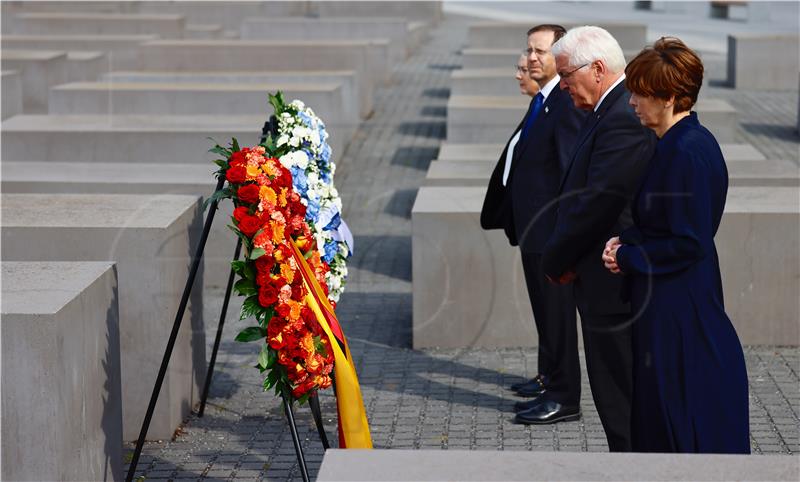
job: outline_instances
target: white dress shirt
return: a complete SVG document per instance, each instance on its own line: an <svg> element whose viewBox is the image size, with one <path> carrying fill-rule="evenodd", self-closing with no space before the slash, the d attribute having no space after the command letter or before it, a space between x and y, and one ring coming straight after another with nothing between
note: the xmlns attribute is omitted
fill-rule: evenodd
<svg viewBox="0 0 800 482"><path fill-rule="evenodd" d="M603 101L610 92L618 85L625 80L626 76L624 72L603 94L598 102L593 109L596 113Z"/></svg>

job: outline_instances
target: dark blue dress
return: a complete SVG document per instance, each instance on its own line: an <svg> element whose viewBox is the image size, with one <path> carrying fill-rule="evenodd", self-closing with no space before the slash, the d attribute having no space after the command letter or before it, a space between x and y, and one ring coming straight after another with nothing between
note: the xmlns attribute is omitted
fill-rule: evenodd
<svg viewBox="0 0 800 482"><path fill-rule="evenodd" d="M719 145L709 131L700 124L694 112L671 127L660 140L634 204L634 226L623 233L617 259L620 269L629 277L632 308L636 315L633 326L634 376L632 426L632 448L639 452L727 453L750 453L748 387L744 355L737 335L724 310L719 262L713 239L723 214L728 184L727 170Z"/></svg>

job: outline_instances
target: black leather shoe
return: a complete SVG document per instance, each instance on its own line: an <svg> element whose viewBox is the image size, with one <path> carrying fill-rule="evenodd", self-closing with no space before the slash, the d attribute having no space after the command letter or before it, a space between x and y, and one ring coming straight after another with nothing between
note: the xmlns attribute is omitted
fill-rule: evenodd
<svg viewBox="0 0 800 482"><path fill-rule="evenodd" d="M580 411L579 407L561 405L560 403L545 399L529 409L516 414L514 422L520 424L531 424L535 425L544 424L550 424L565 421L574 421L580 419Z"/></svg>
<svg viewBox="0 0 800 482"><path fill-rule="evenodd" d="M536 396L543 392L547 383L547 377L538 374L536 377L526 382L512 385L511 389L515 391L522 396L530 396L528 397Z"/></svg>
<svg viewBox="0 0 800 482"><path fill-rule="evenodd" d="M539 404L544 400L544 396L547 391L545 390L539 393L540 394L529 400L521 401L515 403L513 407L514 412L520 412L528 410L535 406Z"/></svg>

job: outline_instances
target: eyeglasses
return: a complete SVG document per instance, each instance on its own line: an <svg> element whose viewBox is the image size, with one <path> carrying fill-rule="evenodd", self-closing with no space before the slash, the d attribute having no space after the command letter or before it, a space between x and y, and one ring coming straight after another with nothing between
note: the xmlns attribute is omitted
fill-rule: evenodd
<svg viewBox="0 0 800 482"><path fill-rule="evenodd" d="M558 73L561 78L563 79L567 79L571 77L574 73L583 68L591 64L592 63L586 63L570 71L562 73Z"/></svg>
<svg viewBox="0 0 800 482"><path fill-rule="evenodd" d="M547 51L541 50L536 50L532 48L528 47L530 48L524 49L523 48L522 53L529 56L531 54L535 52L537 56L543 56L551 52L548 49Z"/></svg>
<svg viewBox="0 0 800 482"><path fill-rule="evenodd" d="M529 70L527 67L521 67L517 65L515 65L516 73L528 74Z"/></svg>

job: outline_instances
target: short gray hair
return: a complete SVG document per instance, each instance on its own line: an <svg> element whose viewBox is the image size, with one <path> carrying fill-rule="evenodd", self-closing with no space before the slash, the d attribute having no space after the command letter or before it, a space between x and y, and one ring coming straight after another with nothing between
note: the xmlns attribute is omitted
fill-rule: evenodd
<svg viewBox="0 0 800 482"><path fill-rule="evenodd" d="M619 73L624 71L626 63L622 49L614 37L605 29L595 26L582 26L571 29L557 42L552 47L553 56L567 55L572 66L587 64L598 60L602 60L611 73Z"/></svg>

